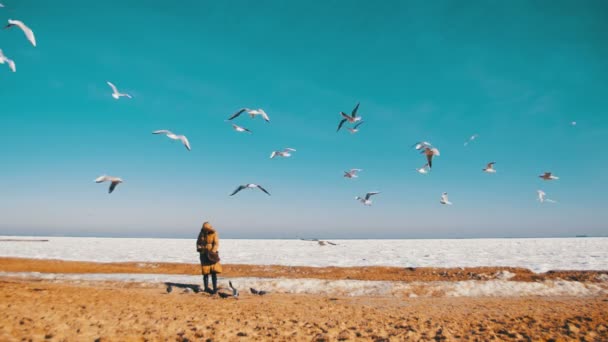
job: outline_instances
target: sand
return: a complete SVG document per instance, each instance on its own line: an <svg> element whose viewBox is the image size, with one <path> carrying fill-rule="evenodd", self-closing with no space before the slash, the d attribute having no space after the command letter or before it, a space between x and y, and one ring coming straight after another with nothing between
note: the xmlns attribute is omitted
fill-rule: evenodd
<svg viewBox="0 0 608 342"><path fill-rule="evenodd" d="M491 340L524 341L550 340L559 341L608 341L608 296L576 297L433 298L355 297L273 293L262 297L244 293L237 299L224 299L177 288L168 294L163 284L67 281L55 282L9 278L0 278L0 341L165 341L451 341L460 340L483 341ZM380 279L425 280L470 277L469 273L493 275L496 269L414 269L382 268L363 271L356 269L262 268L244 265L226 265L226 276L272 276L289 274L293 277L301 276L328 279L344 275ZM132 271L167 273L167 269L177 270L170 264L104 264L0 258L0 271L31 271L69 273ZM533 277L554 277L554 272L536 276L527 270L510 269L525 281L533 281ZM571 272L560 275L593 279L597 272ZM196 265L182 265L185 274L198 274Z"/></svg>

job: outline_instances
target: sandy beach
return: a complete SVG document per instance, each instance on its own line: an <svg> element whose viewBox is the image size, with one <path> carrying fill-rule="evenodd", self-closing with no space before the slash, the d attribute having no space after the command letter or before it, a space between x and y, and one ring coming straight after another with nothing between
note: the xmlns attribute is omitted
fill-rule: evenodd
<svg viewBox="0 0 608 342"><path fill-rule="evenodd" d="M57 341L159 341L400 341L505 340L608 341L608 295L588 296L553 296L457 298L441 296L433 297L357 296L279 293L256 297L243 288L239 299L223 299L177 287L169 294L164 284L148 283L97 281L56 281L2 277L0 281L1 312L0 341L40 340ZM404 282L437 281L453 282L480 278L492 281L491 276L509 270L513 282L536 282L559 278L579 281L589 284L600 284L606 272L584 271L565 271L536 274L524 269L506 268L443 269L364 268L318 268L271 266L226 265L225 277L299 278L385 280ZM75 273L169 273L198 274L198 265L155 263L97 263L8 258L0 258L0 272Z"/></svg>

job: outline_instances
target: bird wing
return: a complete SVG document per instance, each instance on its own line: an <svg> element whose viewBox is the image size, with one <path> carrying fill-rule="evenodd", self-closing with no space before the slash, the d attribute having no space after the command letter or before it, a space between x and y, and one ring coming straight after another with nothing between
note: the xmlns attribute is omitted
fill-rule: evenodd
<svg viewBox="0 0 608 342"><path fill-rule="evenodd" d="M98 183L104 182L110 179L109 178L109 177L105 175L103 175L95 179L95 182Z"/></svg>
<svg viewBox="0 0 608 342"><path fill-rule="evenodd" d="M283 150L288 151L296 152L296 149L290 148L286 148Z"/></svg>
<svg viewBox="0 0 608 342"><path fill-rule="evenodd" d="M190 144L186 136L182 135L178 137L179 138L187 149L188 151L192 151L191 150Z"/></svg>
<svg viewBox="0 0 608 342"><path fill-rule="evenodd" d="M243 185L241 185L236 189L235 189L233 193L229 196L232 196L244 189L247 187Z"/></svg>
<svg viewBox="0 0 608 342"><path fill-rule="evenodd" d="M440 156L440 151L436 148L432 148L431 151L434 155Z"/></svg>
<svg viewBox="0 0 608 342"><path fill-rule="evenodd" d="M26 37L35 48L36 46L36 41L35 36L32 30L23 23L21 21L20 23L16 25L21 28L21 29L24 33Z"/></svg>
<svg viewBox="0 0 608 342"><path fill-rule="evenodd" d="M491 162L487 164L487 169L493 169L493 167L496 162Z"/></svg>
<svg viewBox="0 0 608 342"><path fill-rule="evenodd" d="M368 200L369 200L369 198L373 195L379 194L381 192L368 192L366 195L365 199Z"/></svg>
<svg viewBox="0 0 608 342"><path fill-rule="evenodd" d="M168 135L169 134L174 134L171 131L167 130L158 130L151 133L154 134L164 134Z"/></svg>
<svg viewBox="0 0 608 342"><path fill-rule="evenodd" d="M270 120L267 114L264 110L260 109L260 112L262 116L265 121L269 122Z"/></svg>
<svg viewBox="0 0 608 342"><path fill-rule="evenodd" d="M10 59L6 58L6 61L9 67L12 71L12 72L16 72L16 65L14 61Z"/></svg>
<svg viewBox="0 0 608 342"><path fill-rule="evenodd" d="M231 120L237 117L247 110L246 108L243 108L241 109L228 118L228 120Z"/></svg>
<svg viewBox="0 0 608 342"><path fill-rule="evenodd" d="M362 171L362 169L352 169L348 172L351 173L356 173Z"/></svg>
<svg viewBox="0 0 608 342"><path fill-rule="evenodd" d="M357 103L357 104L353 110L352 109L351 115L353 118L356 117L357 113L360 103Z"/></svg>
<svg viewBox="0 0 608 342"><path fill-rule="evenodd" d="M107 82L107 83L112 89L114 93L118 93L117 87L112 83L108 81Z"/></svg>
<svg viewBox="0 0 608 342"><path fill-rule="evenodd" d="M328 244L336 246L338 244L328 241L327 242Z"/></svg>
<svg viewBox="0 0 608 342"><path fill-rule="evenodd" d="M252 288L250 288L250 292L253 294L258 294L259 293L256 289Z"/></svg>
<svg viewBox="0 0 608 342"><path fill-rule="evenodd" d="M348 119L342 119L340 122L336 132L338 132L342 127L347 120ZM343 113L342 113L343 115L345 114Z"/></svg>
<svg viewBox="0 0 608 342"><path fill-rule="evenodd" d="M276 158L275 157L277 154L277 152L275 151L273 151L270 156L270 159Z"/></svg>
<svg viewBox="0 0 608 342"><path fill-rule="evenodd" d="M270 195L270 193L265 189L261 186L259 185L257 185L255 186L264 192L268 195Z"/></svg>
<svg viewBox="0 0 608 342"><path fill-rule="evenodd" d="M353 129L357 129L358 127L364 123L364 121L360 121L362 122L357 123L354 127Z"/></svg>
<svg viewBox="0 0 608 342"><path fill-rule="evenodd" d="M109 193L112 193L116 187L116 186L120 183L116 181L112 181L112 183L110 185L109 189Z"/></svg>

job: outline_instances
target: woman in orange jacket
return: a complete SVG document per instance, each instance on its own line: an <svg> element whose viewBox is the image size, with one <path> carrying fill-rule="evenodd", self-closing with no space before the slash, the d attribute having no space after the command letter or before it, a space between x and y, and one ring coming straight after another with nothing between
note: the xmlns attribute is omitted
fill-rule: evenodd
<svg viewBox="0 0 608 342"><path fill-rule="evenodd" d="M211 294L217 293L217 274L222 272L222 267L219 261L219 256L218 252L219 248L219 238L217 233L209 222L205 222L202 227L197 239L197 250L200 255L199 257L201 265L201 271L203 276L204 286L204 291ZM211 274L213 290L210 289L208 284L209 276Z"/></svg>

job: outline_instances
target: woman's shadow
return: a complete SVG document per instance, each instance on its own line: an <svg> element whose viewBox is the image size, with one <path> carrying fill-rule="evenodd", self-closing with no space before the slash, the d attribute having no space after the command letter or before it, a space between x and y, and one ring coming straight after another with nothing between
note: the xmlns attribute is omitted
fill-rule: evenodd
<svg viewBox="0 0 608 342"><path fill-rule="evenodd" d="M167 293L171 293L173 290L173 288L186 289L188 289L196 293L202 292L201 291L200 285L194 284L185 284L179 283L165 282L166 288Z"/></svg>

